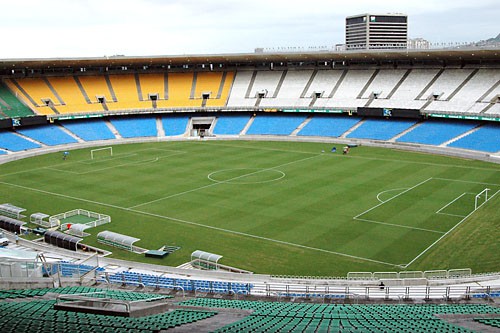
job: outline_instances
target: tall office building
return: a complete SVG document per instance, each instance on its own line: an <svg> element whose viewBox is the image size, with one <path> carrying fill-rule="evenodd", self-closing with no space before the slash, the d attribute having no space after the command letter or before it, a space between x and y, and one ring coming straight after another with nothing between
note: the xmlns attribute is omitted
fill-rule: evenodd
<svg viewBox="0 0 500 333"><path fill-rule="evenodd" d="M351 16L346 18L346 50L375 49L407 49L408 30L407 15L399 14L363 14L361 15Z"/></svg>

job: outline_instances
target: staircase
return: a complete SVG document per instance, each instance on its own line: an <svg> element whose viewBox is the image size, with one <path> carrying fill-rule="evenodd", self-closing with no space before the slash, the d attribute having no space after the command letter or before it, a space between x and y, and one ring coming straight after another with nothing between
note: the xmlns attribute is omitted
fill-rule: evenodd
<svg viewBox="0 0 500 333"><path fill-rule="evenodd" d="M396 142L396 140L408 133L412 131L416 128L422 124L422 122L417 122L417 123L413 125L409 128L393 137L394 138L389 139L388 142Z"/></svg>
<svg viewBox="0 0 500 333"><path fill-rule="evenodd" d="M363 119L345 132L339 137L341 138L345 138L351 133L361 126L365 121L365 119Z"/></svg>
<svg viewBox="0 0 500 333"><path fill-rule="evenodd" d="M311 115L309 115L290 135L291 136L296 136L298 133L303 128L312 120L313 116Z"/></svg>
<svg viewBox="0 0 500 333"><path fill-rule="evenodd" d="M105 122L106 125L111 131L115 136L118 139L122 139L122 137L110 121L106 119Z"/></svg>
<svg viewBox="0 0 500 333"><path fill-rule="evenodd" d="M481 125L478 126L456 137L452 138L452 139L441 144L439 147L445 147L452 143L456 141L473 133L481 128Z"/></svg>

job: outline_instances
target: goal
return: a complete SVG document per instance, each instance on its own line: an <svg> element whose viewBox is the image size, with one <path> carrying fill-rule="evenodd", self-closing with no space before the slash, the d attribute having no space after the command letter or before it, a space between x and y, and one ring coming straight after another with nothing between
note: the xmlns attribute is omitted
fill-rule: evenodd
<svg viewBox="0 0 500 333"><path fill-rule="evenodd" d="M489 196L490 189L486 188L485 189L475 196L475 211L490 199L490 194Z"/></svg>
<svg viewBox="0 0 500 333"><path fill-rule="evenodd" d="M93 149L90 151L91 155L91 159L93 160L97 158L104 157L113 156L113 151L112 147L104 147L102 148Z"/></svg>

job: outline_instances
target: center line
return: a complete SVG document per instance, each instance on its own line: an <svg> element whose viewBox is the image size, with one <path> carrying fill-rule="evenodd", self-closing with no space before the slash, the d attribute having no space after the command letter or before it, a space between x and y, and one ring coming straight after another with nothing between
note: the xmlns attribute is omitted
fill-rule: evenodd
<svg viewBox="0 0 500 333"><path fill-rule="evenodd" d="M154 203L183 195L207 188L225 183L212 183L200 187L177 193L167 196L146 202L136 205L130 207L128 208L133 209ZM315 158L323 155L317 155L305 158L276 166L258 170L256 171L231 178L225 181L226 183L232 181L249 176L278 168L300 162Z"/></svg>

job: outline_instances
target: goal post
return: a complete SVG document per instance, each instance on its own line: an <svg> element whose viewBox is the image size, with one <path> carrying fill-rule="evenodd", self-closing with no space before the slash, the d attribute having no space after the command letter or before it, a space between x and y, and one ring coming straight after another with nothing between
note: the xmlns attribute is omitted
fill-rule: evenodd
<svg viewBox="0 0 500 333"><path fill-rule="evenodd" d="M102 147L104 148L91 149L90 151L92 160L98 157L103 155L106 156L113 156L113 148L111 147Z"/></svg>
<svg viewBox="0 0 500 333"><path fill-rule="evenodd" d="M485 189L475 196L474 209L476 210L480 207L490 199L490 195L489 194L490 190L489 188L485 188Z"/></svg>

